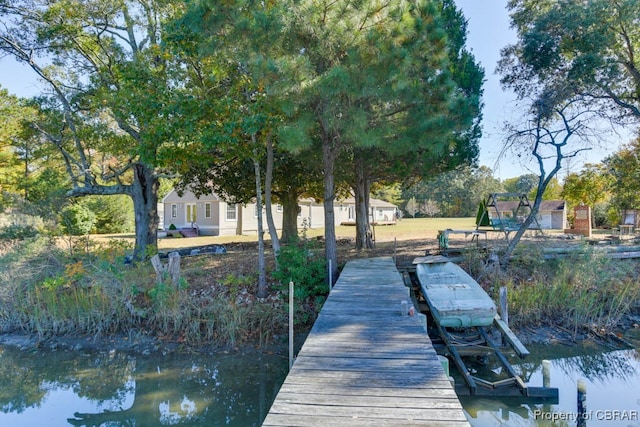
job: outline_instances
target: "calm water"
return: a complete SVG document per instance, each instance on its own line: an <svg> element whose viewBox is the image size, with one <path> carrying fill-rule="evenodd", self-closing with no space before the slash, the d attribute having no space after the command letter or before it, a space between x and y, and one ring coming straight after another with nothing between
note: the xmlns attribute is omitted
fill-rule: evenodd
<svg viewBox="0 0 640 427"><path fill-rule="evenodd" d="M235 354L208 356L180 355L133 357L122 353L30 352L8 347L0 347L0 426L166 426L170 425L209 426L260 426L286 374L288 360L276 356L255 355L245 356Z"/></svg>
<svg viewBox="0 0 640 427"><path fill-rule="evenodd" d="M640 426L640 354L637 349L633 350L603 352L602 348L584 347L569 347L561 345L545 346L528 346L531 354L526 363L511 361L519 364L515 368L531 386L543 386L541 359L551 360L551 386L559 389L558 404L532 404L524 401L511 399L481 399L465 398L461 399L468 419L473 427L500 426L577 426L577 383L579 379L585 380L587 388L587 413L589 417L582 426L595 427Z"/></svg>
<svg viewBox="0 0 640 427"><path fill-rule="evenodd" d="M147 427L180 425L197 426L260 426L286 374L288 361L279 356L226 354L211 356L194 355L142 356L133 357L124 353L23 351L10 347L0 347L0 426L143 426ZM462 398L462 402L471 426L575 426L577 379L585 379L587 384L587 408L593 416L584 426L640 426L640 355L636 350L605 352L600 348L555 346L530 346L531 355L525 363L517 362L516 368L531 386L542 386L541 359L551 359L551 385L560 389L559 404L535 404L512 400ZM550 421L551 413L570 420Z"/></svg>

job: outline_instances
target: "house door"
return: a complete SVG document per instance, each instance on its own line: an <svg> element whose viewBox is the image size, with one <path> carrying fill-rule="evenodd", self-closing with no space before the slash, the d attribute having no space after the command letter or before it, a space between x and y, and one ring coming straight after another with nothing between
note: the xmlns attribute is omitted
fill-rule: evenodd
<svg viewBox="0 0 640 427"><path fill-rule="evenodd" d="M194 203L187 203L186 205L185 203L186 209L186 220L187 224L195 223L197 220L197 213L196 204Z"/></svg>

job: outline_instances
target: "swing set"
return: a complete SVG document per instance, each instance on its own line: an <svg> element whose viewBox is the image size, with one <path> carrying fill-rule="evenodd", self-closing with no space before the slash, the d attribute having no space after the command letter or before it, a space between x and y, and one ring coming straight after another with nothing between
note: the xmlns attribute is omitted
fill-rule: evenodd
<svg viewBox="0 0 640 427"><path fill-rule="evenodd" d="M476 230L496 231L504 234L506 240L509 241L510 233L517 232L522 227L525 218L531 213L532 209L531 205L526 194L522 193L490 193L486 200L481 201L479 205L476 217ZM540 226L536 217L535 219L536 229L540 230Z"/></svg>

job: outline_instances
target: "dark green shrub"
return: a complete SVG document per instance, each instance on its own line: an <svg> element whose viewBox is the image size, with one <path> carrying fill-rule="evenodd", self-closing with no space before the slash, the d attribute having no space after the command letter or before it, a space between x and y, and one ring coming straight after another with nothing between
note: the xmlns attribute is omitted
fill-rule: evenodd
<svg viewBox="0 0 640 427"><path fill-rule="evenodd" d="M116 233L122 233L134 231L134 225L133 221L134 215L131 198L122 195L116 196L92 196L85 198L85 206L89 208L95 215L96 219L91 233L103 234Z"/></svg>
<svg viewBox="0 0 640 427"><path fill-rule="evenodd" d="M30 225L11 224L11 225L4 227L0 228L0 240L22 240L33 237L37 236L39 234L38 230L34 227Z"/></svg>
<svg viewBox="0 0 640 427"><path fill-rule="evenodd" d="M288 292L289 281L294 281L294 295L296 310L296 323L306 323L313 319L321 307L328 293L327 277L324 258L320 255L320 249L311 241L304 239L298 242L283 246L278 254L278 270L272 273L272 277L280 282L276 287L284 292Z"/></svg>
<svg viewBox="0 0 640 427"><path fill-rule="evenodd" d="M61 224L64 231L67 235L79 236L89 234L95 223L96 217L92 211L82 204L72 204L63 209L60 215Z"/></svg>

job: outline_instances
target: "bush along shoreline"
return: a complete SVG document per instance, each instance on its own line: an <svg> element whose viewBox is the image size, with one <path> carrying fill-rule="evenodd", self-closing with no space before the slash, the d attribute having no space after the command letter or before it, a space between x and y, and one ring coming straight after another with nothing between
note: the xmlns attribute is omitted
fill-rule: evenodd
<svg viewBox="0 0 640 427"><path fill-rule="evenodd" d="M243 348L277 349L286 346L288 319L288 282L295 282L295 329L304 334L313 323L327 295L326 276L321 246L317 241L304 239L283 247L279 255L279 271L271 267L269 297L256 299L256 279L253 247L241 251L182 258L182 279L174 284L168 276L159 281L151 263L125 265L125 254L132 248L115 240L102 245L78 245L83 250L65 251L43 236L0 242L0 334L28 337L35 346L67 339L71 348L94 347L120 339L122 348L137 351L179 349L216 351ZM461 265L497 300L499 287L508 288L510 324L515 331L525 332L530 341L544 341L545 337L534 331L549 330L563 331L568 340L574 341L590 337L614 339L622 328L637 327L640 309L640 263L636 260L610 260L594 251L545 262L536 248L523 245L514 259L507 267L497 269L488 265L480 253L469 253Z"/></svg>

